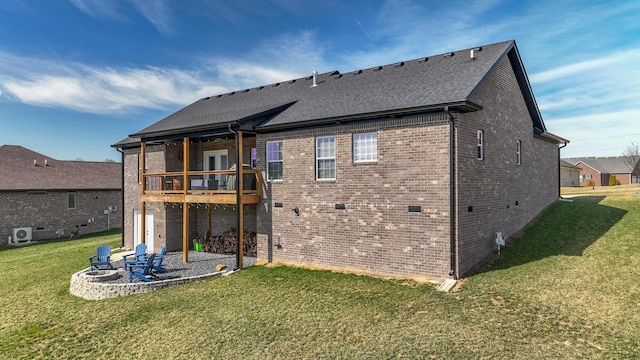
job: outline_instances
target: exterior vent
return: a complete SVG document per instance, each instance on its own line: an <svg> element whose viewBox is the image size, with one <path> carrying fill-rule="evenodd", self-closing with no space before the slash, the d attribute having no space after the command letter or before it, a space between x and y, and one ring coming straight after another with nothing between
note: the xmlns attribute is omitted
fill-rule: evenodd
<svg viewBox="0 0 640 360"><path fill-rule="evenodd" d="M478 52L482 51L482 47L475 47L477 48L470 49L470 58L472 59L476 59L477 57L477 52Z"/></svg>
<svg viewBox="0 0 640 360"><path fill-rule="evenodd" d="M32 239L32 228L30 227L24 227L22 228L13 228L13 241L14 243L25 242L30 242Z"/></svg>

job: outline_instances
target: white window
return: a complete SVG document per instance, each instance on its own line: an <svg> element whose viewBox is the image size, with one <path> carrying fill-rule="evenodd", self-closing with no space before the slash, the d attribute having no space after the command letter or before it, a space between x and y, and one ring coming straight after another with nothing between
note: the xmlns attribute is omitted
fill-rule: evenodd
<svg viewBox="0 0 640 360"><path fill-rule="evenodd" d="M282 141L276 141L272 142L267 142L267 181L276 180L283 180L283 168L282 145Z"/></svg>
<svg viewBox="0 0 640 360"><path fill-rule="evenodd" d="M592 174L586 174L585 177L585 179L592 179Z"/></svg>
<svg viewBox="0 0 640 360"><path fill-rule="evenodd" d="M320 137L316 138L316 180L334 180L336 177L336 161L335 136L328 136L326 137Z"/></svg>
<svg viewBox="0 0 640 360"><path fill-rule="evenodd" d="M75 192L69 192L68 195L68 209L75 209L77 205L77 193Z"/></svg>
<svg viewBox="0 0 640 360"><path fill-rule="evenodd" d="M483 134L483 130L477 130L477 159L480 160L484 160L484 147L483 138L484 138Z"/></svg>
<svg viewBox="0 0 640 360"><path fill-rule="evenodd" d="M516 158L516 161L517 165L521 165L521 141L519 140L517 140Z"/></svg>
<svg viewBox="0 0 640 360"><path fill-rule="evenodd" d="M251 167L252 169L256 169L257 167L257 153L256 148L251 148Z"/></svg>
<svg viewBox="0 0 640 360"><path fill-rule="evenodd" d="M365 133L361 134L353 134L353 162L377 162L377 133Z"/></svg>

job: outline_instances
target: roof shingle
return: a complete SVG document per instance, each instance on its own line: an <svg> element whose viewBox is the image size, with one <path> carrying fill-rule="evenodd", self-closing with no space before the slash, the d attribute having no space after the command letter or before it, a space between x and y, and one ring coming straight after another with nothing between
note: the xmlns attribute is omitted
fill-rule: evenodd
<svg viewBox="0 0 640 360"><path fill-rule="evenodd" d="M479 110L481 106L474 104L472 98L475 90L501 59L515 51L515 41L506 41L484 46L471 58L469 49L341 74L335 71L317 75L317 87L311 87L313 81L311 76L274 84L203 98L131 136L142 139L194 131L203 131L208 129L223 128L241 121L258 113L278 109L278 113L270 114L258 128L264 130L298 126L326 121L345 120L402 113L417 112L444 106L459 106L458 111ZM537 114L534 118L534 126L543 125ZM528 89L528 84L521 84L522 89ZM526 83L526 75L522 69L523 78ZM520 59L518 54L512 61Z"/></svg>

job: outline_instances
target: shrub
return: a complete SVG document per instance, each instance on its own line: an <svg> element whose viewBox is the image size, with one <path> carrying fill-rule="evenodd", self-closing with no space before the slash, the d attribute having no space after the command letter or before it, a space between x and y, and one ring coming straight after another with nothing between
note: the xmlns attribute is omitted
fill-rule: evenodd
<svg viewBox="0 0 640 360"><path fill-rule="evenodd" d="M609 178L609 186L613 186L618 185L618 184L615 174L611 174L611 176Z"/></svg>

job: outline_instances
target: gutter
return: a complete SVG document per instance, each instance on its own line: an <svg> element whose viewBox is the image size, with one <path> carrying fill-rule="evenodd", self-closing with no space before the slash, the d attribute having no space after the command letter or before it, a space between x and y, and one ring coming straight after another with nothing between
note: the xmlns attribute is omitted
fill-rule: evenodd
<svg viewBox="0 0 640 360"><path fill-rule="evenodd" d="M121 220L122 227L121 238L121 247L124 248L125 236L125 223L124 219L125 215L125 188L124 190L125 182L125 168L124 164L125 160L124 153L118 148L114 148L121 153L121 197L122 202L121 209L122 207L121 215L122 219Z"/></svg>
<svg viewBox="0 0 640 360"><path fill-rule="evenodd" d="M559 199L563 199L563 197L561 195L561 165L560 160L561 162L560 150L568 145L568 143L566 140L563 145L558 148L558 197Z"/></svg>
<svg viewBox="0 0 640 360"><path fill-rule="evenodd" d="M448 106L445 106L444 111L449 117L449 123L450 139L449 148L450 152L449 167L449 176L450 182L449 186L450 196L450 267L449 276L452 276L455 281L459 278L456 270L457 266L456 249L456 223L455 219L456 213L456 198L455 175L455 168L456 164L455 159L455 130L454 117L451 113Z"/></svg>

